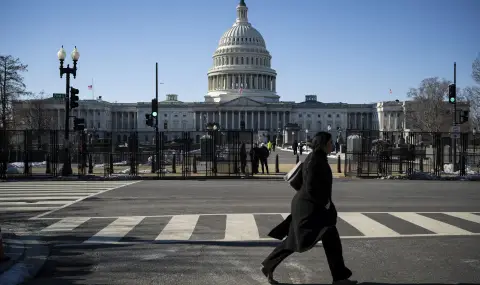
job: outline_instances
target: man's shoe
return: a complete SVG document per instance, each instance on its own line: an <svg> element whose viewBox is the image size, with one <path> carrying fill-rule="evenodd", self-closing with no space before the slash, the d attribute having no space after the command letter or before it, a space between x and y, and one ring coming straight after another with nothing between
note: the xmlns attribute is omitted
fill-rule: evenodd
<svg viewBox="0 0 480 285"><path fill-rule="evenodd" d="M273 279L273 272L269 271L264 267L261 268L262 272L265 276L265 278L266 276L269 283L270 284L279 284L279 282Z"/></svg>

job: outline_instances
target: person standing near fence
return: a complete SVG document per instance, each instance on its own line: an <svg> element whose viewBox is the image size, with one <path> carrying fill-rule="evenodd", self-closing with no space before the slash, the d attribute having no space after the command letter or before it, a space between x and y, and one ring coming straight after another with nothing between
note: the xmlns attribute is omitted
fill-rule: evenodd
<svg viewBox="0 0 480 285"><path fill-rule="evenodd" d="M246 171L247 155L245 143L242 143L240 149L240 154L241 172L242 174L246 174Z"/></svg>

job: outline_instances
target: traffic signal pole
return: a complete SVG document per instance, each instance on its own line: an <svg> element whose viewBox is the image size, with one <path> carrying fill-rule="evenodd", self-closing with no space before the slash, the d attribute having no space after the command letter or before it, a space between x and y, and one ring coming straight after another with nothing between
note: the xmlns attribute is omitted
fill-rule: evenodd
<svg viewBox="0 0 480 285"><path fill-rule="evenodd" d="M456 161L457 153L457 139L456 136L453 140L453 168L454 172L457 171L457 159ZM455 96L455 102L453 108L454 109L453 114L453 125L456 126L457 124L457 115L456 117L457 111L457 107L456 109L457 104L456 95ZM455 95L456 93L456 62L454 62L454 77Z"/></svg>
<svg viewBox="0 0 480 285"><path fill-rule="evenodd" d="M159 139L158 124L159 120L158 119L158 107L156 111L155 109L155 112L157 112L157 116L155 118L155 144L156 142L155 150L155 154L157 159L155 159L156 167L156 171L160 171L160 145ZM158 106L158 90L159 86L158 81L158 62L156 62L156 100L157 104L156 105Z"/></svg>

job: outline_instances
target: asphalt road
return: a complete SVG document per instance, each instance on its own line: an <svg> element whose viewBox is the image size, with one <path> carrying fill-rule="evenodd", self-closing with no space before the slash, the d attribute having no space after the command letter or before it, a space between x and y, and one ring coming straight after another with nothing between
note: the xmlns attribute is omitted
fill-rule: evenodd
<svg viewBox="0 0 480 285"><path fill-rule="evenodd" d="M27 284L254 284L267 284L259 271L261 262L278 242L265 238L268 231L281 220L283 215L289 212L290 201L294 193L285 183L276 181L222 180L211 181L145 181L97 194L33 220L23 221L38 228L41 238L52 243L52 254L37 279ZM478 183L451 181L341 180L334 181L334 201L340 214L338 227L342 238L346 262L354 273L354 277L365 284L425 284L480 283L480 188ZM277 270L275 277L286 284L330 284L331 280L322 248L320 244L309 252L291 255Z"/></svg>
<svg viewBox="0 0 480 285"><path fill-rule="evenodd" d="M107 217L130 216L198 214L259 213L284 213L289 212L291 199L295 193L284 181L220 180L206 180L204 181L143 181L89 198L73 205L50 214L44 217L56 218L76 216L91 217ZM459 181L420 181L376 180L359 180L335 179L333 190L334 201L338 211L349 212L414 212L418 211L429 212L474 212L480 210L480 186L479 182Z"/></svg>

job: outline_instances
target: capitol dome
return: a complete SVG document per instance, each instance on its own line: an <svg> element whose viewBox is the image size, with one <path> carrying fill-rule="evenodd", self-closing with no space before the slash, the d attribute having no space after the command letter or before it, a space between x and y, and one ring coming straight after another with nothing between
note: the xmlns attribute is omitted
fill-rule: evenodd
<svg viewBox="0 0 480 285"><path fill-rule="evenodd" d="M243 0L241 0L237 7L237 17L233 26L224 33L218 42L218 46L213 56L213 66L208 73L208 93L205 97L205 102L219 102L230 101L242 97L247 97L253 100L263 102L279 102L279 97L276 93L276 71L271 68L271 61L272 57L266 48L266 44L264 39L260 32L254 28L248 20L248 8Z"/></svg>

